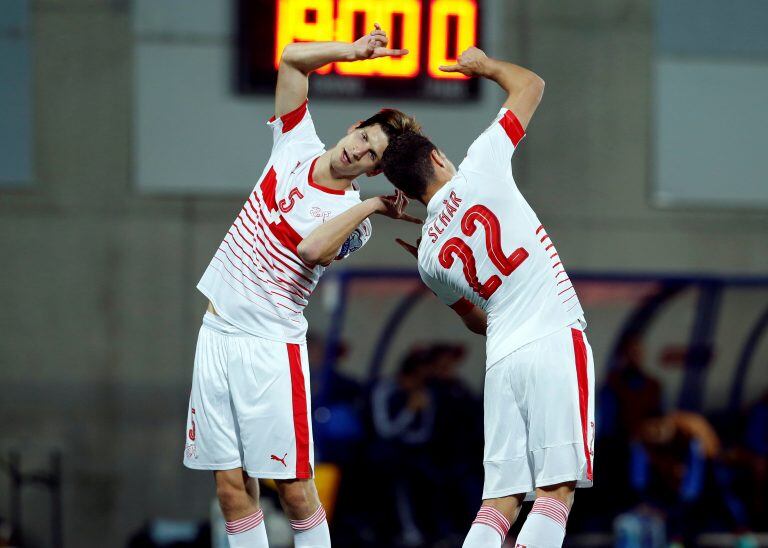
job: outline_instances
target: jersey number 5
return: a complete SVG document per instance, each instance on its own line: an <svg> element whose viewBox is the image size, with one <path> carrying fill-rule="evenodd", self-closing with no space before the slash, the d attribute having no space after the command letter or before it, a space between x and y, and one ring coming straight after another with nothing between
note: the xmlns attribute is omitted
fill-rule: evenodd
<svg viewBox="0 0 768 548"><path fill-rule="evenodd" d="M524 262L529 256L528 252L522 247L518 248L509 256L504 253L501 243L501 231L498 219L493 212L483 205L475 205L465 212L461 220L461 231L467 236L471 236L476 232L478 225L482 225L485 231L485 240L488 257L502 275L508 276ZM447 240L440 249L439 258L440 263L444 268L449 269L457 257L462 263L464 276L471 288L486 301L502 284L501 278L495 274L490 276L486 281L481 283L478 278L475 258L472 250L464 240L458 237L454 237Z"/></svg>

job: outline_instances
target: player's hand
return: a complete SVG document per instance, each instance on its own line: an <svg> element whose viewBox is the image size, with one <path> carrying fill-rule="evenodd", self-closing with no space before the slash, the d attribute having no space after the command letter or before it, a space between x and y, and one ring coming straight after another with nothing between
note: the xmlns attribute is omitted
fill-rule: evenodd
<svg viewBox="0 0 768 548"><path fill-rule="evenodd" d="M402 191L398 190L393 195L387 196L382 196L378 197L379 205L377 209L378 213L394 219L402 220L418 224L423 224L422 220L408 214L404 212L410 202Z"/></svg>
<svg viewBox="0 0 768 548"><path fill-rule="evenodd" d="M411 244L399 238L398 237L395 241L407 252L413 256L414 258L418 259L418 247L421 241L421 237L416 240L416 245Z"/></svg>
<svg viewBox="0 0 768 548"><path fill-rule="evenodd" d="M446 72L458 72L467 76L482 76L484 68L485 62L488 59L485 53L479 48L472 46L465 50L458 58L456 64L450 65L443 65L439 66L439 70Z"/></svg>
<svg viewBox="0 0 768 548"><path fill-rule="evenodd" d="M355 41L353 45L355 52L355 60L374 59L389 56L401 56L409 54L409 50L405 49L394 49L386 48L389 40L385 31L381 29L379 24L375 22L373 31Z"/></svg>

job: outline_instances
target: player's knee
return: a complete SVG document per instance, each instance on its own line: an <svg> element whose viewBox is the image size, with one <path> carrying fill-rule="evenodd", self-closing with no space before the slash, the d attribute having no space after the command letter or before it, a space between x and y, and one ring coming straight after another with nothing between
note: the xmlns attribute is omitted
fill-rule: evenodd
<svg viewBox="0 0 768 548"><path fill-rule="evenodd" d="M536 490L536 496L538 497L542 496L547 497L554 498L561 501L567 505L569 509L572 507L574 500L575 486L575 482L566 482L549 486L539 487Z"/></svg>
<svg viewBox="0 0 768 548"><path fill-rule="evenodd" d="M222 510L225 515L231 512L235 512L239 510L248 503L249 498L244 484L238 484L236 481L217 481L216 489L216 493Z"/></svg>
<svg viewBox="0 0 768 548"><path fill-rule="evenodd" d="M483 506L493 507L504 515L511 524L512 524L516 521L521 509L524 496L522 495L510 495L510 496L488 499L483 499Z"/></svg>
<svg viewBox="0 0 768 548"><path fill-rule="evenodd" d="M280 497L286 511L292 519L303 519L311 515L317 510L318 502L306 483L297 481L291 482L287 482L277 481Z"/></svg>

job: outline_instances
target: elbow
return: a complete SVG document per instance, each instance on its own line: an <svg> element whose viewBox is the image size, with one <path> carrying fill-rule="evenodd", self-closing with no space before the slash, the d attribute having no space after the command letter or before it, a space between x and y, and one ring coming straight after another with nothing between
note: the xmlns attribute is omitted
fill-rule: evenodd
<svg viewBox="0 0 768 548"><path fill-rule="evenodd" d="M545 86L545 81L539 76L535 73L531 72L528 79L527 78L526 86L531 92L533 94L540 100L543 95L544 90Z"/></svg>
<svg viewBox="0 0 768 548"><path fill-rule="evenodd" d="M320 254L320 250L305 239L300 242L297 247L297 254L302 261L309 266L314 267L322 263L322 258Z"/></svg>
<svg viewBox="0 0 768 548"><path fill-rule="evenodd" d="M280 66L286 65L291 66L295 66L297 59L298 51L298 44L294 43L290 43L285 46L281 54L280 61Z"/></svg>

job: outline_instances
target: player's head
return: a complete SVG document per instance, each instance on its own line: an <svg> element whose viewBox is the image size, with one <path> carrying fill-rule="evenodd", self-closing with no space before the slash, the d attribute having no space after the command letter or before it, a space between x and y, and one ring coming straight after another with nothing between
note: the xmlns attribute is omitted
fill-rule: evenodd
<svg viewBox="0 0 768 548"><path fill-rule="evenodd" d="M385 152L382 163L383 172L393 185L405 193L409 198L421 200L426 193L429 186L433 184L441 184L449 180L456 172L455 168L448 158L426 137L420 133L414 132L406 132L391 141Z"/></svg>
<svg viewBox="0 0 768 548"><path fill-rule="evenodd" d="M347 178L353 178L365 173L371 176L381 172L381 159L390 142L398 136L406 132L420 132L421 128L414 118L397 109L383 109L373 116L363 121L359 121L348 129L347 135L340 140L331 152L331 167L336 175Z"/></svg>

